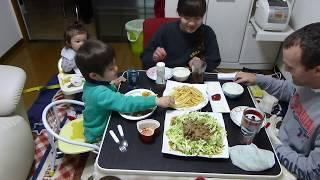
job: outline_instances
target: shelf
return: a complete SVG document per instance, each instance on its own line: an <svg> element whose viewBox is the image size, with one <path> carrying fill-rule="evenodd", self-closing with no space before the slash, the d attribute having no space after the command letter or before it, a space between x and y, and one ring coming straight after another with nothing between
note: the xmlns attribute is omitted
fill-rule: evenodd
<svg viewBox="0 0 320 180"><path fill-rule="evenodd" d="M272 31L265 31L260 28L256 23L252 17L250 20L251 23L256 31L256 38L255 36L256 41L277 41L281 42L289 35L295 31L289 26L288 27L285 31L280 32Z"/></svg>

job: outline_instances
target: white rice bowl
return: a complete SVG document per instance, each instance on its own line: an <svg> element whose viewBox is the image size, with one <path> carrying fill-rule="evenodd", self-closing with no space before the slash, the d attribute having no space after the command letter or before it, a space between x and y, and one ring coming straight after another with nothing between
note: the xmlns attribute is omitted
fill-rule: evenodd
<svg viewBox="0 0 320 180"><path fill-rule="evenodd" d="M230 98L235 98L239 96L244 92L244 88L239 84L234 82L227 82L222 85L222 89L225 95L229 97Z"/></svg>
<svg viewBox="0 0 320 180"><path fill-rule="evenodd" d="M176 67L174 68L173 69L173 76L176 81L180 81L182 82L187 80L190 74L190 70L188 68L182 67Z"/></svg>

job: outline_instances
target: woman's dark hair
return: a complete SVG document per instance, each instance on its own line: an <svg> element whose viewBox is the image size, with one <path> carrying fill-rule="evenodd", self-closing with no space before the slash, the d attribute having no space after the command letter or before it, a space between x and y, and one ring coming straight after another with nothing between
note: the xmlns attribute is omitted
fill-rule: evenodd
<svg viewBox="0 0 320 180"><path fill-rule="evenodd" d="M301 62L305 67L307 69L311 69L319 65L320 65L320 22L316 22L318 23L313 23L305 26L289 35L285 40L283 44L283 49L288 49L294 46L298 46L300 47L302 51L301 58Z"/></svg>
<svg viewBox="0 0 320 180"><path fill-rule="evenodd" d="M75 60L77 66L80 70L85 79L89 81L92 81L88 74L93 72L98 74L102 76L105 70L108 66L113 64L115 56L115 52L113 48L109 45L102 42L98 40L86 40L76 53Z"/></svg>
<svg viewBox="0 0 320 180"><path fill-rule="evenodd" d="M64 42L66 47L71 48L71 38L76 35L83 34L87 34L87 38L89 38L89 35L87 30L86 29L80 22L76 21L75 22L69 25L64 32Z"/></svg>
<svg viewBox="0 0 320 180"><path fill-rule="evenodd" d="M203 17L206 11L206 1L204 0L179 0L178 2L177 11L179 15L180 16L197 17Z"/></svg>

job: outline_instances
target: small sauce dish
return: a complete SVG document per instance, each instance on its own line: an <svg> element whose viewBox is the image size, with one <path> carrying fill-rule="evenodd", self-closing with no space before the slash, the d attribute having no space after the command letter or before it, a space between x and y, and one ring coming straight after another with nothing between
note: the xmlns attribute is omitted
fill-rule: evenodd
<svg viewBox="0 0 320 180"><path fill-rule="evenodd" d="M154 141L155 137L159 135L160 129L160 124L157 120L149 119L145 119L147 120L142 120L137 122L137 131L138 129L140 139L145 143L150 143Z"/></svg>

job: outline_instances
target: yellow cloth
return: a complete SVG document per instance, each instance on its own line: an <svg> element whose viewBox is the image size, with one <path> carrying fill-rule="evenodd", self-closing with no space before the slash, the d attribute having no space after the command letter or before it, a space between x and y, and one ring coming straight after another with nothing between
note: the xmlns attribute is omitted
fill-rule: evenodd
<svg viewBox="0 0 320 180"><path fill-rule="evenodd" d="M27 93L37 91L41 91L47 89L56 89L60 88L60 85L58 84L54 84L56 85L42 86L38 86L30 88L23 90L23 93Z"/></svg>

